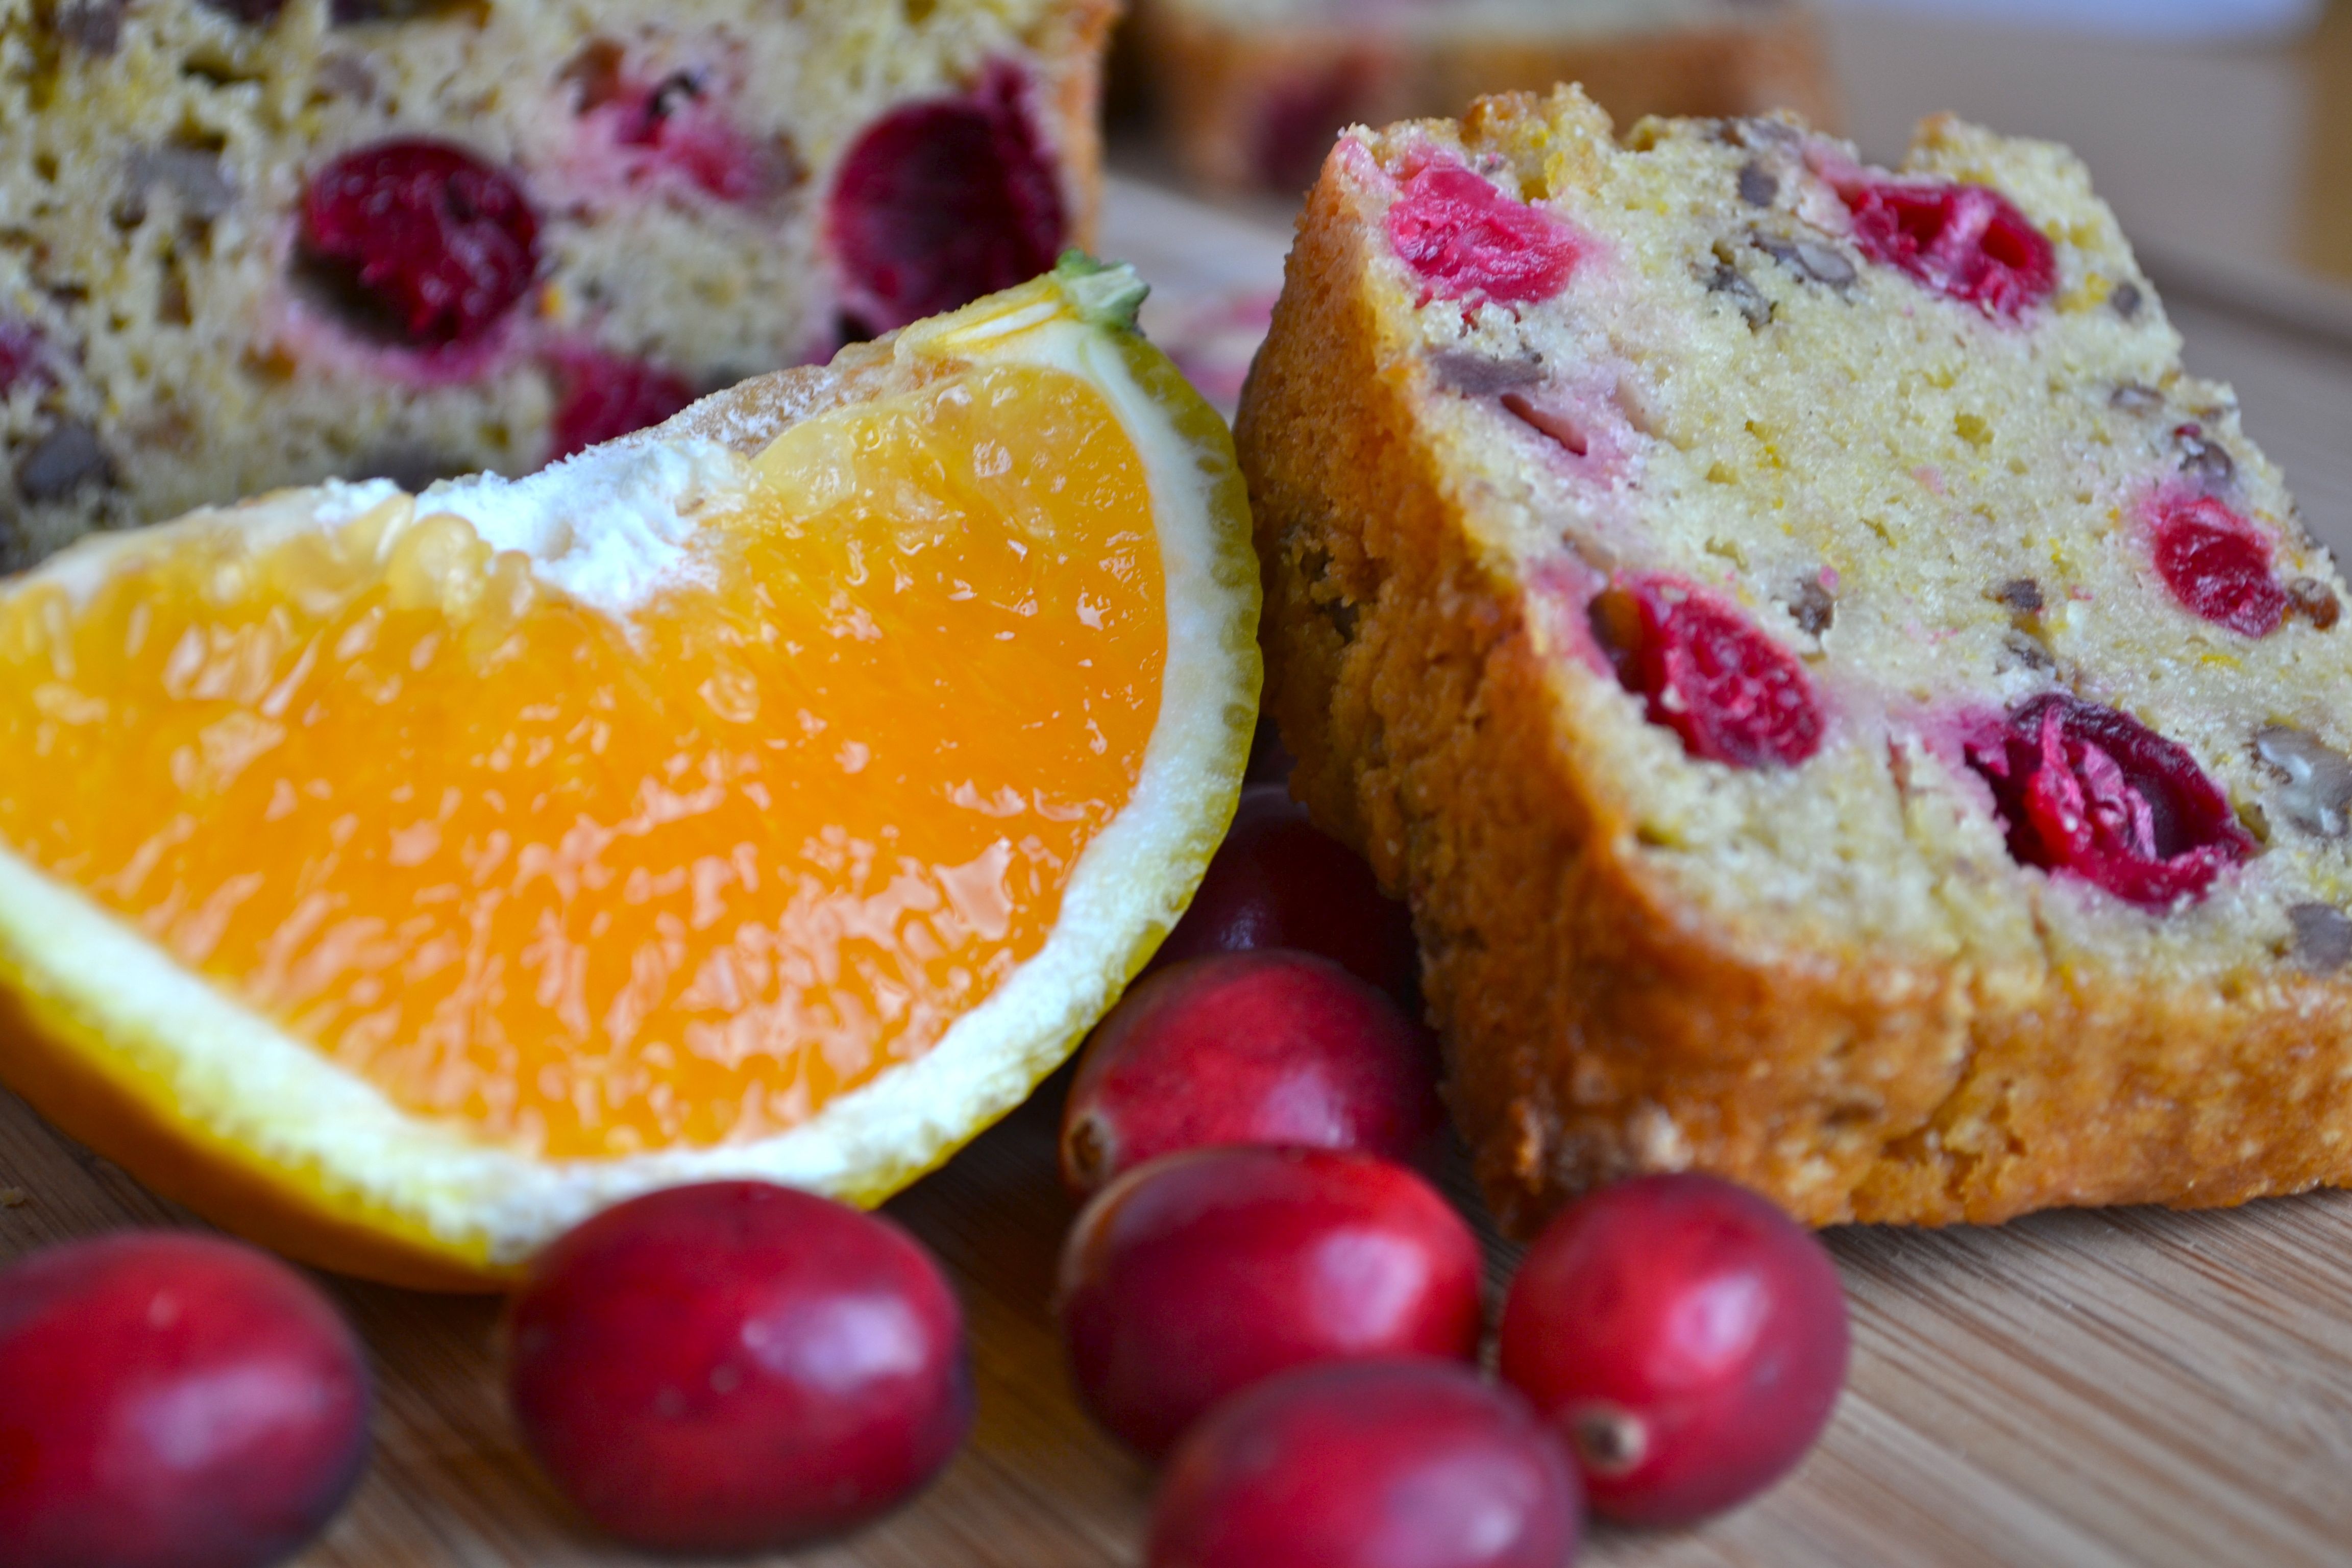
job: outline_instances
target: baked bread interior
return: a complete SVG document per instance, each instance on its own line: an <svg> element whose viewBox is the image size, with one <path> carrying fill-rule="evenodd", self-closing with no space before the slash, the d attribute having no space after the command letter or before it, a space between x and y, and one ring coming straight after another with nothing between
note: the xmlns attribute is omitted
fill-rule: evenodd
<svg viewBox="0 0 2352 1568"><path fill-rule="evenodd" d="M674 414L698 395L1022 281L1090 236L1097 182L1097 79L1111 0L945 0L900 7L845 0L0 0L0 571L30 562L90 528L149 521L281 485L382 476L408 487L484 468L511 475Z"/></svg>
<svg viewBox="0 0 2352 1568"><path fill-rule="evenodd" d="M1992 1221L2045 1205L2143 1201L2216 1205L2352 1177L2352 629L2339 620L2344 584L2240 420L2231 390L2184 372L2179 338L2082 164L2065 150L1935 118L1893 172L1790 118L1641 121L1622 140L1585 96L1484 100L1464 119L1348 132L1315 186L1236 426L1265 576L1269 705L1300 764L1293 787L1412 901L1458 1115L1496 1206L1522 1229L1590 1184L1640 1171L1698 1166L1754 1185L1807 1220Z"/></svg>

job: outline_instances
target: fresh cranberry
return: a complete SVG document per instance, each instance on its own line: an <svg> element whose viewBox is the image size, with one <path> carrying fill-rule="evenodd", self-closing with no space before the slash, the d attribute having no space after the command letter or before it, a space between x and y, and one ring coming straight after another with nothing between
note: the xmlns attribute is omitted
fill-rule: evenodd
<svg viewBox="0 0 2352 1568"><path fill-rule="evenodd" d="M1799 765L1818 751L1825 727L1811 679L1796 656L1775 642L1729 602L1675 575L1654 574L1622 580L1598 597L1593 607L1593 627L1626 688L1645 699L1649 720L1675 731L1691 756L1745 768Z"/></svg>
<svg viewBox="0 0 2352 1568"><path fill-rule="evenodd" d="M588 1516L628 1542L649 1551L716 1553L778 1550L847 1530L885 1513L927 1484L960 1445L973 1415L960 1307L934 1261L896 1225L818 1196L760 1182L728 1181L657 1192L610 1208L558 1240L537 1259L509 1310L509 1394L524 1439L559 1486Z"/></svg>
<svg viewBox="0 0 2352 1568"><path fill-rule="evenodd" d="M478 338L503 318L531 288L538 266L538 220L515 180L462 148L426 139L397 139L367 145L340 157L312 178L302 205L300 244L306 259L367 316L395 336L419 347L457 343Z"/></svg>
<svg viewBox="0 0 2352 1568"><path fill-rule="evenodd" d="M1443 1124L1432 1041L1386 995L1326 959L1285 949L1209 954L1160 970L1136 985L1095 1029L1065 1105L1060 1168L1072 1192L1087 1195L1137 1164L1178 1150L1213 1144L1256 1143L1355 1149L1405 1162L1423 1158Z"/></svg>
<svg viewBox="0 0 2352 1568"><path fill-rule="evenodd" d="M2271 548L2249 521L2215 498L2181 498L2160 506L2153 529L2153 555L2158 571L2177 600L2193 614L2251 638L2267 636L2280 626L2289 607L2289 595L2273 574Z"/></svg>
<svg viewBox="0 0 2352 1568"><path fill-rule="evenodd" d="M325 1297L302 1275L253 1248L204 1234L134 1231L47 1248L0 1272L0 1561L22 1568L257 1568L289 1555L334 1516L360 1477L368 1449L369 1377L358 1341Z"/></svg>
<svg viewBox="0 0 2352 1568"><path fill-rule="evenodd" d="M2012 320L2053 296L2058 279L2055 247L2005 195L1984 186L1927 181L1857 181L1839 192L1852 214L1853 240L1869 259L1891 266L1956 300L1978 305L1990 314Z"/></svg>
<svg viewBox="0 0 2352 1568"><path fill-rule="evenodd" d="M2013 856L2023 864L2076 876L2133 904L2159 909L2182 897L2200 898L2222 868L2247 859L2255 844L2233 816L2227 798L2186 749L2116 710L2053 692L2033 697L2012 711L1999 737L1969 746L1968 760L1991 788Z"/></svg>
<svg viewBox="0 0 2352 1568"><path fill-rule="evenodd" d="M1067 225L1056 169L1025 107L1026 89L1019 71L999 65L968 96L923 101L900 108L866 129L844 157L829 201L826 233L842 271L845 303L857 331L871 336L1024 281L1052 267L1065 241Z"/></svg>
<svg viewBox="0 0 2352 1568"><path fill-rule="evenodd" d="M1480 1331L1479 1249L1466 1225L1427 1183L1404 1166L1343 1151L1233 1146L1180 1152L1136 1168L1104 1190L1083 1210L1064 1247L1058 1314L1075 1382L1087 1405L1108 1429L1146 1456L1160 1456L1215 1401L1283 1370L1323 1360L1417 1354L1469 1358Z"/></svg>
<svg viewBox="0 0 2352 1568"><path fill-rule="evenodd" d="M1506 195L1488 182L1458 163L1433 160L1410 175L1386 217L1393 251L1438 297L1450 300L1477 294L1500 303L1535 302L1553 297L1565 287L1581 250L1572 231L1551 215Z"/></svg>
<svg viewBox="0 0 2352 1568"><path fill-rule="evenodd" d="M1579 1545L1581 1509L1578 1479L1559 1442L1514 1392L1489 1384L1466 1367L1433 1361L1360 1361L1307 1367L1268 1380L1220 1405L1178 1446L1154 1502L1147 1568L1570 1568Z"/></svg>
<svg viewBox="0 0 2352 1568"><path fill-rule="evenodd" d="M1827 1424L1845 1374L1849 1344L1847 1312L1836 1271L1820 1241L1764 1199L1714 1176L1677 1173L1640 1178L1587 1195L1557 1216L1528 1251L1507 1292L1499 1331L1500 1371L1570 1437L1594 1512L1625 1523L1686 1524L1759 1493L1796 1464Z"/></svg>
<svg viewBox="0 0 2352 1568"><path fill-rule="evenodd" d="M550 461L561 459L585 448L659 423L694 401L695 388L681 376L646 362L587 351L561 356L555 363L563 395L551 421Z"/></svg>
<svg viewBox="0 0 2352 1568"><path fill-rule="evenodd" d="M1324 956L1402 1000L1412 993L1417 964L1409 910L1385 896L1361 857L1318 831L1280 784L1245 786L1230 827L1182 918L1159 952L1161 965L1211 952L1272 947L1293 948Z"/></svg>

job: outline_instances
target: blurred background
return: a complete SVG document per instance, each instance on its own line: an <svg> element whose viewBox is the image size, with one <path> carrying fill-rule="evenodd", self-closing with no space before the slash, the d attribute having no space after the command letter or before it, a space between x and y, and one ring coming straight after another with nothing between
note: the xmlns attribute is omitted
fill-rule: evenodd
<svg viewBox="0 0 2352 1568"><path fill-rule="evenodd" d="M2352 4L2240 0L1844 0L1825 14L1834 67L1852 132L1873 157L1895 156L1920 104L1934 101L2010 132L2062 140L2077 149L2153 268L2247 287L2288 289L2310 277L2352 290Z"/></svg>
<svg viewBox="0 0 2352 1568"><path fill-rule="evenodd" d="M1111 107L1115 156L1127 170L1273 215L1309 182L1339 124L1458 111L1473 94L1577 75L1624 126L1643 112L1736 113L1784 106L1843 128L1874 160L1898 158L1916 118L1936 108L2074 146L2141 245L2233 272L2308 271L2352 289L2352 3L2336 0L1135 0L1115 52Z"/></svg>
<svg viewBox="0 0 2352 1568"><path fill-rule="evenodd" d="M2343 555L2352 551L2352 0L1132 0L1112 69L1110 251L1172 262L1150 275L1202 281L1156 300L1146 320L1213 397L1235 397L1275 287L1291 216L1338 124L1459 110L1475 92L1578 77L1624 126L1643 112L1728 114L1789 105L1850 135L1874 162L1899 160L1918 117L1946 109L2004 132L2066 142L2087 162L2188 341L2190 368L2236 384L2252 432L2285 468L2314 529ZM1159 205L1161 192L1208 199L1232 224L1205 224L1198 207Z"/></svg>

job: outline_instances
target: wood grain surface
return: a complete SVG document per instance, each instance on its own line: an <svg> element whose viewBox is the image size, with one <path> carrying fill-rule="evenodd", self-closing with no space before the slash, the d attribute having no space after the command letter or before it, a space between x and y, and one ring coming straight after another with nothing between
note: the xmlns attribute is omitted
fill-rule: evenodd
<svg viewBox="0 0 2352 1568"><path fill-rule="evenodd" d="M1831 1432L1797 1474L1758 1502L1692 1532L1597 1534L1584 1562L1646 1568L1905 1568L1908 1565L2262 1568L2352 1563L2352 1194L2324 1193L2210 1214L2126 1210L2046 1215L1992 1229L1849 1229L1830 1234L1853 1310L1856 1357ZM1048 1306L1055 1257L1072 1212L1052 1173L1061 1079L889 1208L947 1262L970 1314L980 1407L973 1440L919 1503L861 1536L784 1561L814 1568L1092 1568L1136 1562L1151 1478L1077 1412L1063 1375ZM380 1382L374 1463L355 1501L303 1562L307 1568L615 1564L636 1561L597 1539L536 1476L502 1415L494 1302L328 1281L371 1344ZM2315 529L2343 553L2352 542L2352 349L2204 298L2176 301L2195 368L2238 381L2251 430L2288 468ZM0 1090L0 1262L36 1246L134 1223L188 1223L109 1163L77 1147ZM1104 249L1134 258L1173 298L1265 288L1283 237L1125 184L1114 189ZM1497 1280L1511 1258L1492 1246Z"/></svg>
<svg viewBox="0 0 2352 1568"><path fill-rule="evenodd" d="M1583 1562L1641 1568L1839 1568L2341 1564L2352 1556L2352 1194L2329 1193L2199 1215L2136 1210L2051 1214L1996 1228L1924 1232L1854 1227L1830 1234L1854 1313L1855 1355L1848 1388L1828 1436L1795 1476L1759 1501L1693 1532L1598 1534ZM1072 1211L1053 1173L1058 1082L888 1208L948 1264L970 1316L980 1411L973 1438L937 1486L906 1511L837 1546L782 1560L811 1568L1084 1568L1136 1562L1150 1477L1090 1426L1070 1399L1047 1310L1055 1256ZM637 1560L598 1541L534 1474L501 1413L494 1302L329 1280L372 1347L380 1383L374 1465L354 1502L303 1563L310 1568L404 1568L413 1564L614 1565ZM124 1224L184 1221L121 1173L49 1130L16 1099L0 1093L0 1185L23 1198L0 1210L0 1256ZM1508 1249L1493 1247L1496 1279L1508 1269Z"/></svg>

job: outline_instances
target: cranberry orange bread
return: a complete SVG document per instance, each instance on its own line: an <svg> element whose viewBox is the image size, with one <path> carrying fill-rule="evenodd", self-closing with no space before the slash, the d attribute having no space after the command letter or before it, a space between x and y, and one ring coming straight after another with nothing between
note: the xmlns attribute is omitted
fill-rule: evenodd
<svg viewBox="0 0 2352 1568"><path fill-rule="evenodd" d="M1097 61L1112 0L950 0L903 7L845 0L612 0L595 6L536 0L0 0L0 196L10 242L0 247L0 568L23 563L94 526L140 522L289 482L383 474L415 488L440 472L518 471L672 414L702 390L805 359L1029 277L1090 232L1096 190Z"/></svg>
<svg viewBox="0 0 2352 1568"><path fill-rule="evenodd" d="M1497 1208L1521 1229L1580 1187L1632 1172L1699 1166L1754 1185L1809 1221L1993 1221L2043 1205L2145 1201L2210 1205L2352 1178L2352 627L2338 620L2343 585L2240 423L2229 389L2184 374L2179 339L2081 165L2063 149L1930 120L1900 172L1875 169L1793 120L1643 121L1622 145L1589 100L1570 90L1484 100L1465 119L1349 132L1314 188L1237 424L1265 577L1269 703L1300 763L1293 788L1412 900L1457 1112Z"/></svg>
<svg viewBox="0 0 2352 1568"><path fill-rule="evenodd" d="M1188 178L1214 189L1265 188L1290 198L1310 184L1335 133L1348 123L1456 112L1476 94L1578 81L1608 110L1626 121L1645 113L1733 115L1786 107L1822 121L1832 110L1828 59L1816 21L1798 0L1138 0L1131 63Z"/></svg>

